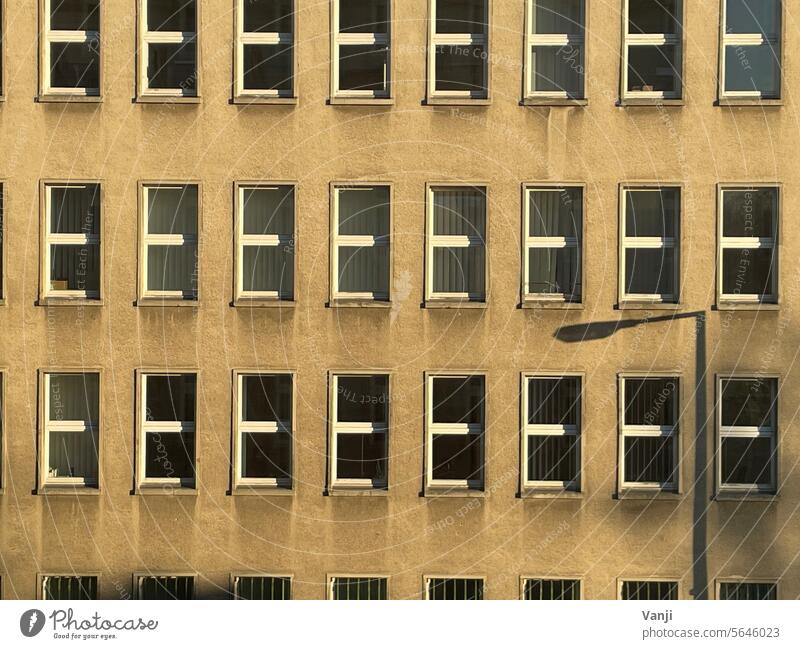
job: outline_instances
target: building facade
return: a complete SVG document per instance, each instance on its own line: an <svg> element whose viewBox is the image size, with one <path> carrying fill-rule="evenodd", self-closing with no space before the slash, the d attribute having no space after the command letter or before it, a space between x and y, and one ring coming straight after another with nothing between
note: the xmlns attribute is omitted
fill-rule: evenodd
<svg viewBox="0 0 800 649"><path fill-rule="evenodd" d="M798 45L786 4L777 0L704 2L496 0L171 0L4 2L0 128L2 219L0 584L5 599L73 597L549 599L800 598L796 349L800 300L790 261L800 250L791 226L800 172L792 157L800 145L794 102Z"/></svg>

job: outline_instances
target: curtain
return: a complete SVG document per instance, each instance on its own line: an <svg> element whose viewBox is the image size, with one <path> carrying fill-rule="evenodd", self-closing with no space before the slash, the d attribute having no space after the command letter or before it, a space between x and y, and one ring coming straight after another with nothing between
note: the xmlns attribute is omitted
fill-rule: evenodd
<svg viewBox="0 0 800 649"><path fill-rule="evenodd" d="M76 290L92 292L99 292L99 277L100 249L99 244L73 245L56 244L50 246L51 260L50 277L52 290Z"/></svg>
<svg viewBox="0 0 800 649"><path fill-rule="evenodd" d="M547 248L533 247L529 249L528 293L561 294L574 299L581 295L580 264L580 238L582 226L582 195L580 189L574 188L561 191L532 191L530 195L528 235L532 237L565 237L577 239L578 247Z"/></svg>
<svg viewBox="0 0 800 649"><path fill-rule="evenodd" d="M185 295L192 296L196 295L198 286L198 274L197 243L187 243L183 245L148 245L147 290L152 291L180 291Z"/></svg>
<svg viewBox="0 0 800 649"><path fill-rule="evenodd" d="M485 193L476 189L439 189L434 191L433 208L433 235L452 235L478 237L481 243L467 247L448 247L436 246L433 251L433 288L435 292L454 293L467 293L477 296L485 296L485 246L486 206Z"/></svg>
<svg viewBox="0 0 800 649"><path fill-rule="evenodd" d="M88 425L97 423L99 410L99 380L97 374L51 374L49 378L48 420L52 422L67 421L81 421ZM92 426L86 431L49 431L48 473L50 477L83 477L87 484L96 484L98 472L97 451L97 429Z"/></svg>
<svg viewBox="0 0 800 649"><path fill-rule="evenodd" d="M579 391L579 379L574 377L564 378L545 378L529 379L528 384L528 424L538 424L576 425L578 421Z"/></svg>
<svg viewBox="0 0 800 649"><path fill-rule="evenodd" d="M198 193L196 184L177 187L151 187L147 189L148 207L148 234L179 234L197 236Z"/></svg>
<svg viewBox="0 0 800 649"><path fill-rule="evenodd" d="M51 198L50 230L51 234L70 233L83 233L89 235L99 235L99 209L98 205L99 189L97 185L77 186L55 187L50 188Z"/></svg>

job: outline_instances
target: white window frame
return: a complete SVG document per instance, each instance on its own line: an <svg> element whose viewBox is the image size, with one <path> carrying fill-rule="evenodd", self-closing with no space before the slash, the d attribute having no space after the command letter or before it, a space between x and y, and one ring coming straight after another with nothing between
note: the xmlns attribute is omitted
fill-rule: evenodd
<svg viewBox="0 0 800 649"><path fill-rule="evenodd" d="M332 19L331 30L331 60L332 64L331 73L331 96L335 98L378 99L387 99L391 97L391 82L392 60L391 33L394 4L392 0L387 0L387 32L383 33L349 32L344 33L340 32L340 6L341 0L331 0ZM384 71L384 91L364 89L341 90L339 86L340 50L341 45L364 45L387 46L387 59Z"/></svg>
<svg viewBox="0 0 800 649"><path fill-rule="evenodd" d="M485 373L479 372L432 372L425 375L425 426L426 430L425 439L425 446L426 468L425 479L426 489L430 491L442 490L446 491L457 490L482 491L484 489L486 468L485 464L486 454L486 422L487 378ZM481 403L481 412L482 424L456 423L433 423L433 386L434 380L439 378L452 379L464 379L481 378L483 385L483 397ZM466 436L477 434L481 435L480 452L480 466L479 477L471 480L445 480L433 478L433 435L453 435Z"/></svg>
<svg viewBox="0 0 800 649"><path fill-rule="evenodd" d="M141 589L143 581L148 578L161 579L173 579L190 578L192 586L192 600L197 599L197 574L189 572L154 573L150 572L135 572L133 575L133 599L139 600L143 599Z"/></svg>
<svg viewBox="0 0 800 649"><path fill-rule="evenodd" d="M148 3L155 0L139 0L138 25L139 40L138 47L138 69L137 76L139 97L170 98L181 97L196 98L200 96L200 51L199 28L201 23L200 18L200 0L193 0L195 11L195 28L199 31L191 32L149 31L147 25ZM195 42L195 88L192 92L181 88L150 88L148 76L149 48L150 44L185 44Z"/></svg>
<svg viewBox="0 0 800 649"><path fill-rule="evenodd" d="M350 300L374 302L386 302L390 300L392 272L391 242L393 220L392 216L393 188L391 184L375 182L377 183L332 183L332 199L333 211L331 227L332 236L331 251L331 301L346 301ZM389 232L385 237L368 235L345 235L339 234L340 221L339 200L341 190L351 191L366 190L371 190L376 188L387 188L389 197ZM387 248L387 274L389 278L389 286L386 293L358 292L341 291L339 285L339 247L356 247L382 247Z"/></svg>
<svg viewBox="0 0 800 649"><path fill-rule="evenodd" d="M486 22L486 33L478 34L464 34L448 33L440 34L436 32L437 12L437 0L429 0L430 4L429 13L428 71L428 80L427 89L429 101L438 99L453 100L488 100L490 96L490 52L489 37L491 22L491 0L483 0L485 8ZM486 86L485 92L471 90L453 91L436 91L436 47L441 46L474 46L482 45L486 54L483 59L484 73L484 78Z"/></svg>
<svg viewBox="0 0 800 649"><path fill-rule="evenodd" d="M623 27L624 40L623 47L622 74L622 99L647 99L651 100L668 99L676 100L682 98L683 86L683 45L682 41L683 17L683 0L676 0L676 25L678 32L674 33L656 34L652 33L636 34L629 33L629 0L624 0ZM677 91L628 91L628 73L629 51L631 46L672 46L676 48L674 72Z"/></svg>
<svg viewBox="0 0 800 649"><path fill-rule="evenodd" d="M583 235L585 216L585 186L578 184L565 184L561 186L529 185L524 185L523 208L523 268L522 287L523 301L579 304L583 302L583 278L584 274L583 243ZM530 261L529 254L532 249L543 249L548 250L557 248L576 248L578 258L578 267L581 279L581 294L576 296L564 293L533 293L529 291L530 281L529 275L530 269ZM581 221L578 237L555 236L549 237L530 235L530 220L531 216L530 201L531 195L535 192L564 194L566 191L580 190L581 196Z"/></svg>
<svg viewBox="0 0 800 649"><path fill-rule="evenodd" d="M532 99L547 99L580 100L585 98L586 41L585 37L586 29L586 0L581 0L581 19L582 27L580 33L558 34L540 34L533 31L533 24L535 13L535 4L540 0L526 0L526 15L525 20L526 30L524 60L524 79L525 97ZM537 46L561 47L580 48L581 54L580 60L577 64L581 70L581 88L579 93L572 95L566 91L536 91L533 86L532 49Z"/></svg>
<svg viewBox="0 0 800 649"><path fill-rule="evenodd" d="M717 281L718 289L717 298L719 302L740 303L767 303L774 304L778 302L779 268L779 224L782 204L781 189L780 185L772 184L763 184L759 185L721 185L718 189L718 248ZM724 232L725 215L724 208L724 196L726 192L737 193L755 192L769 189L774 190L776 197L776 207L775 212L772 216L772 237L725 237ZM773 249L773 267L771 292L763 295L757 294L749 294L723 293L724 264L723 255L726 249Z"/></svg>
<svg viewBox="0 0 800 649"><path fill-rule="evenodd" d="M473 302L477 304L484 304L488 301L489 285L489 253L488 242L489 220L489 199L488 186L481 184L472 185L439 183L429 185L427 189L425 296L426 303L445 302ZM434 268L433 257L434 249L440 247L444 248L469 247L484 247L484 293L456 292L434 292ZM476 190L484 194L484 233L483 238L477 235L434 235L434 197L436 190L460 190Z"/></svg>
<svg viewBox="0 0 800 649"><path fill-rule="evenodd" d="M780 100L783 93L783 50L782 33L752 33L748 34L732 33L727 33L727 6L728 0L721 0L720 42L719 95L721 99L734 99ZM775 46L778 45L778 66L779 90L777 95L769 95L757 90L747 91L726 91L726 60L727 47L766 45L770 45L773 52L775 52ZM780 0L778 9L780 22L779 27L783 31L784 17L784 0Z"/></svg>
<svg viewBox="0 0 800 649"><path fill-rule="evenodd" d="M140 198L141 202L140 215L141 240L140 255L139 299L143 301L152 300L159 303L163 300L170 300L178 303L195 304L199 301L200 250L199 245L199 239L201 228L201 222L200 218L202 201L201 185L196 182L166 182L148 182L140 184ZM183 190L191 186L195 186L197 195L197 210L195 215L197 235L185 234L148 234L149 222L149 216L148 211L150 190L168 189ZM192 292L176 291L148 290L148 251L150 246L183 246L189 244L196 244L197 251L193 281L195 287Z"/></svg>
<svg viewBox="0 0 800 649"><path fill-rule="evenodd" d="M523 373L522 378L522 454L521 459L522 485L524 490L554 489L579 492L581 488L582 462L582 450L583 391L584 376L579 373ZM578 420L577 425L567 424L529 424L529 381L537 379L553 380L562 379L574 379L578 380L579 400L576 408ZM576 479L572 481L537 481L528 479L529 435L546 437L557 436L566 436L578 438L576 448L578 473Z"/></svg>
<svg viewBox="0 0 800 649"><path fill-rule="evenodd" d="M294 34L296 30L297 11L296 6L296 0L292 0L292 32L244 32L244 7L248 0L235 0L235 31L236 35L234 69L234 97L252 97L272 99L294 99L296 95L296 49L294 45ZM272 89L253 89L244 87L244 45L283 45L290 46L292 50L292 81L290 90Z"/></svg>
<svg viewBox="0 0 800 649"><path fill-rule="evenodd" d="M53 2L59 3L61 0L40 0L41 8L42 26L40 56L41 65L40 80L40 94L46 95L99 97L102 84L102 66L100 32L89 30L54 30L50 28L51 22L51 6ZM58 43L80 43L92 48L97 54L98 76L98 88L80 88L53 86L51 75L51 45ZM104 2L98 1L98 26L103 29L103 16Z"/></svg>
<svg viewBox="0 0 800 649"><path fill-rule="evenodd" d="M777 493L778 477L778 413L780 390L780 378L776 375L723 374L717 376L717 388L718 400L716 412L718 434L716 454L717 472L717 488L719 492L726 492ZM722 383L729 380L737 380L753 382L762 381L770 381L772 401L770 424L763 426L723 426L722 421ZM723 470L723 463L722 443L726 437L753 438L766 437L771 441L770 483L747 484L743 483L726 483L722 482Z"/></svg>
<svg viewBox="0 0 800 649"><path fill-rule="evenodd" d="M431 592L430 589L432 580L472 581L477 581L481 582L482 590L482 600L486 600L487 589L486 578L481 575L452 575L432 574L423 576L423 600L432 601L463 601L461 600L432 600L430 596Z"/></svg>
<svg viewBox="0 0 800 649"><path fill-rule="evenodd" d="M388 487L389 437L390 401L391 379L390 374L384 371L336 371L330 373L330 465L331 489L384 490ZM384 434L386 438L386 451L387 475L383 482L367 479L341 478L337 475L338 446L337 444L338 436L348 434ZM385 377L387 389L386 411L387 421L383 422L338 422L338 411L339 377Z"/></svg>
<svg viewBox="0 0 800 649"><path fill-rule="evenodd" d="M144 370L138 373L138 392L139 396L138 453L137 461L138 485L139 489L166 487L182 489L191 489L196 488L198 481L197 448L197 422L199 390L199 372L195 370L183 370L177 369L172 371L154 370ZM182 477L151 478L146 475L147 433L166 434L192 434L194 438L194 455L192 462L194 471L192 487L182 487ZM147 379L152 376L178 376L181 375L195 375L195 404L194 421L164 421L148 420L147 415L148 405L146 400L147 386ZM176 576L174 575L151 575L155 576Z"/></svg>
<svg viewBox="0 0 800 649"><path fill-rule="evenodd" d="M390 599L389 594L389 587L390 577L384 574L350 574L339 573L327 575L326 599L330 601L378 601L367 598L352 600L338 600L334 598L336 581L340 579L382 580L386 581L386 600Z"/></svg>
<svg viewBox="0 0 800 649"><path fill-rule="evenodd" d="M620 374L618 378L619 392L619 445L617 466L618 472L617 478L620 491L649 491L678 492L680 482L680 433L681 395L680 376L676 374L655 374L643 372ZM671 381L675 384L674 409L673 415L675 423L673 426L647 425L630 425L625 423L626 405L626 384L628 380L645 380L652 379ZM625 443L627 437L642 437L673 438L673 469L674 481L665 483L625 481Z"/></svg>
<svg viewBox="0 0 800 649"><path fill-rule="evenodd" d="M280 490L291 490L293 481L294 443L295 398L296 387L295 382L295 373L291 371L271 371L263 370L251 371L243 370L234 372L235 397L234 402L234 449L235 453L234 470L234 488L266 488ZM269 376L273 375L290 378L291 384L291 393L290 397L292 417L290 421L243 421L243 385L245 377ZM290 448L290 475L288 479L270 478L254 478L243 476L242 454L244 446L242 442L242 436L247 433L289 434L292 441Z"/></svg>
<svg viewBox="0 0 800 649"><path fill-rule="evenodd" d="M69 299L100 300L102 289L96 290L56 290L51 288L51 245L78 245L85 246L98 245L98 286L102 287L103 275L102 224L103 226L102 199L103 188L100 181L45 182L43 186L44 192L44 211L42 223L42 229L44 236L42 254L41 300L53 299ZM99 221L97 226L98 234L78 233L52 233L52 189L67 189L86 188L91 185L97 185L96 203L99 214Z"/></svg>
<svg viewBox="0 0 800 649"><path fill-rule="evenodd" d="M647 578L621 578L617 580L617 600L623 600L623 587L625 583L662 583L675 584L676 588L676 600L681 600L681 582L679 579L667 577L662 578L656 577L649 577ZM645 600L625 600L628 601L647 601ZM671 600L662 600L666 602Z"/></svg>
<svg viewBox="0 0 800 649"><path fill-rule="evenodd" d="M41 413L42 429L41 444L42 452L40 460L40 488L44 489L61 487L99 490L101 471L100 433L102 390L101 379L101 372L96 368L76 369L48 369L42 371L41 380ZM83 477L50 477L48 472L50 453L50 432L78 433L92 431L96 431L97 447L97 484L87 483ZM64 375L66 374L83 376L93 374L97 375L98 381L97 421L67 420L51 420L49 415L50 411L50 381L51 375Z"/></svg>
<svg viewBox="0 0 800 649"><path fill-rule="evenodd" d="M235 301L266 301L278 303L285 302L293 302L295 298L296 272L297 192L296 184L288 182L271 182L242 183L236 182L235 187L236 234L235 263ZM292 258L293 271L292 278L291 296L283 295L278 291L244 291L244 271L243 266L245 246L274 247L290 247L295 249ZM291 186L292 198L292 233L288 235L264 234L244 234L244 209L245 205L244 194L246 190L274 190L283 189Z"/></svg>
<svg viewBox="0 0 800 649"><path fill-rule="evenodd" d="M681 220L683 209L683 192L681 186L668 184L662 185L625 185L621 187L620 202L620 242L619 285L619 299L621 303L655 303L678 304L680 300L680 244ZM676 212L673 237L648 237L626 236L626 229L627 193L632 192L652 191L659 192L669 190L677 192L678 208ZM627 251L638 249L673 249L673 294L651 294L627 293L626 262Z"/></svg>
<svg viewBox="0 0 800 649"><path fill-rule="evenodd" d="M284 579L288 580L289 586L289 597L283 601L293 600L292 591L294 584L293 575L289 574L257 573L232 573L230 579L230 591L232 599L246 601L259 601L257 600L245 600L239 596L239 584L241 579L255 578L260 579ZM271 600L274 601L281 601L279 600Z"/></svg>

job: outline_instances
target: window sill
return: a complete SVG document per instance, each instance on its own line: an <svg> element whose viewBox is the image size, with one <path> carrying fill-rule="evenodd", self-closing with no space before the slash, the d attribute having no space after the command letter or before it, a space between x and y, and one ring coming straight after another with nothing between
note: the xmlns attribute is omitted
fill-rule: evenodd
<svg viewBox="0 0 800 649"><path fill-rule="evenodd" d="M745 98L721 98L714 102L714 106L723 107L781 107L784 103L782 99Z"/></svg>
<svg viewBox="0 0 800 649"><path fill-rule="evenodd" d="M326 303L326 308L374 308L391 309L393 305L392 305L391 301L375 300L365 300L357 299L337 298Z"/></svg>
<svg viewBox="0 0 800 649"><path fill-rule="evenodd" d="M325 493L326 496L333 497L389 497L388 487L365 488L355 487L336 486L328 489Z"/></svg>
<svg viewBox="0 0 800 649"><path fill-rule="evenodd" d="M678 501L683 500L684 495L676 491L667 491L655 489L645 489L628 488L617 491L613 496L614 500L655 500Z"/></svg>
<svg viewBox="0 0 800 649"><path fill-rule="evenodd" d="M684 99L680 98L657 98L635 97L627 97L618 100L616 105L619 107L662 106L673 106L678 107L686 105Z"/></svg>
<svg viewBox="0 0 800 649"><path fill-rule="evenodd" d="M133 304L137 307L144 307L148 308L157 307L168 307L197 308L199 305L199 300L184 299L176 298L140 298Z"/></svg>
<svg viewBox="0 0 800 649"><path fill-rule="evenodd" d="M571 98L549 97L525 97L520 102L521 106L546 106L559 107L580 106L584 106L588 105L588 100L584 98Z"/></svg>
<svg viewBox="0 0 800 649"><path fill-rule="evenodd" d="M440 498L484 498L488 496L484 490L468 488L444 487L428 486L420 496L433 499Z"/></svg>
<svg viewBox="0 0 800 649"><path fill-rule="evenodd" d="M52 306L79 307L87 306L98 307L104 307L104 299L56 297L56 296L38 298L35 306L48 307Z"/></svg>
<svg viewBox="0 0 800 649"><path fill-rule="evenodd" d="M477 302L464 301L456 300L444 300L436 301L426 300L421 306L426 309L486 309L488 305L487 301Z"/></svg>
<svg viewBox="0 0 800 649"><path fill-rule="evenodd" d="M394 98L390 97L376 97L372 98L352 97L331 97L326 100L326 105L355 106L391 106L395 104Z"/></svg>
<svg viewBox="0 0 800 649"><path fill-rule="evenodd" d="M233 105L275 105L294 106L298 104L298 97L267 97L255 95L238 95L230 99L230 103Z"/></svg>
<svg viewBox="0 0 800 649"><path fill-rule="evenodd" d="M233 301L229 305L235 308L294 308L296 304L295 300L265 299L261 299L255 298L251 299L241 298Z"/></svg>
<svg viewBox="0 0 800 649"><path fill-rule="evenodd" d="M292 497L295 495L294 489L290 487L284 487L269 485L249 485L243 484L235 487L230 491L230 495L235 496L256 496L263 497L267 496Z"/></svg>
<svg viewBox="0 0 800 649"><path fill-rule="evenodd" d="M615 309L620 310L668 310L677 311L682 309L683 305L679 303L649 302L645 301L644 302L627 300L626 301L622 301L615 305Z"/></svg>
<svg viewBox="0 0 800 649"><path fill-rule="evenodd" d="M135 491L135 495L142 496L166 497L181 496L196 496L200 493L195 487L184 487L165 484L160 485L138 485Z"/></svg>
<svg viewBox="0 0 800 649"><path fill-rule="evenodd" d="M46 484L41 486L37 489L36 494L42 496L100 496L101 494L99 487L81 486L74 486L50 484Z"/></svg>
<svg viewBox="0 0 800 649"><path fill-rule="evenodd" d="M578 310L582 310L585 308L583 302L571 301L541 300L529 299L525 299L517 306L521 309L557 309Z"/></svg>
<svg viewBox="0 0 800 649"><path fill-rule="evenodd" d="M148 104L190 104L194 105L202 103L202 98L199 96L193 96L179 95L175 95L139 95L133 99L133 103Z"/></svg>
<svg viewBox="0 0 800 649"><path fill-rule="evenodd" d="M740 501L745 501L776 502L780 499L777 493L773 493L750 491L735 491L718 491L714 496L714 500L722 502L729 501L735 502Z"/></svg>
<svg viewBox="0 0 800 649"><path fill-rule="evenodd" d="M748 311L776 311L780 309L780 305L778 303L756 302L732 302L720 301L715 305L715 309L719 311L735 310Z"/></svg>
<svg viewBox="0 0 800 649"><path fill-rule="evenodd" d="M39 94L33 99L37 103L87 103L94 104L103 102L103 97L100 95L92 95L66 94Z"/></svg>
<svg viewBox="0 0 800 649"><path fill-rule="evenodd" d="M488 98L472 98L450 97L427 97L422 103L423 105L432 106L488 106L492 104L492 99Z"/></svg>
<svg viewBox="0 0 800 649"><path fill-rule="evenodd" d="M552 500L556 499L579 500L584 498L584 494L582 491L559 489L536 488L526 488L518 494L518 498L525 500Z"/></svg>

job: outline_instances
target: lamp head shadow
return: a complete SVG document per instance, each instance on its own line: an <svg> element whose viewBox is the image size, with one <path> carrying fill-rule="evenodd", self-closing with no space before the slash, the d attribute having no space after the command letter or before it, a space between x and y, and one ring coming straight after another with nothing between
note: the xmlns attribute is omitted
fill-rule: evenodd
<svg viewBox="0 0 800 649"><path fill-rule="evenodd" d="M643 324L691 318L704 318L704 311L673 314L649 318L629 319L610 321L604 321L564 326L557 329L553 335L560 341L570 343L597 340L608 338L621 329L634 328Z"/></svg>

